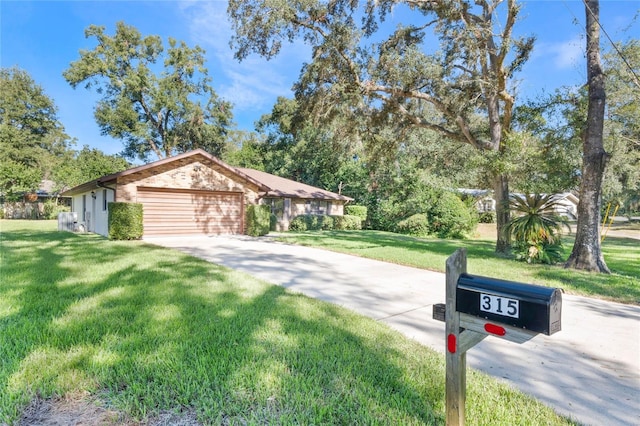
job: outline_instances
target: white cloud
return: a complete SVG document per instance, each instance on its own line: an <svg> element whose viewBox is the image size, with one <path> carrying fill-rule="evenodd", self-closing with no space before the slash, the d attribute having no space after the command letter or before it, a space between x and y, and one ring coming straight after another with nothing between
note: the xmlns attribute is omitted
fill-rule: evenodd
<svg viewBox="0 0 640 426"><path fill-rule="evenodd" d="M302 43L286 44L278 56L269 61L256 55L251 56L239 63L235 58L229 45L233 32L227 16L227 1L204 2L191 0L180 2L180 8L185 18L189 23L189 30L194 41L205 49L210 63L209 69L214 78L214 86L220 95L234 104L236 111L260 110L256 114L268 113L278 96L292 96L291 87L298 75L303 62L310 57L310 49Z"/></svg>
<svg viewBox="0 0 640 426"><path fill-rule="evenodd" d="M551 61L557 69L562 70L572 68L584 62L585 52L585 41L580 37L575 37L564 42L552 43L541 43L536 50L542 55L551 57Z"/></svg>

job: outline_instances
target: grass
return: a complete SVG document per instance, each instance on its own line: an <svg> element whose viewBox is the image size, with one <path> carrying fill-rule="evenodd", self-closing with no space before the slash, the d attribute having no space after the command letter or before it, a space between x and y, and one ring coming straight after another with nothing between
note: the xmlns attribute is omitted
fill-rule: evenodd
<svg viewBox="0 0 640 426"><path fill-rule="evenodd" d="M441 272L445 272L445 261L457 248L466 247L468 259L468 273L487 276L509 280L562 288L568 293L596 297L628 304L640 304L640 241L629 238L607 237L602 246L604 258L613 274L598 274L565 269L561 266L534 265L496 256L495 251L495 238L488 237L486 230L481 231L479 238L466 240L423 239L380 231L334 231L290 233L283 234L277 238L285 242L328 249L339 252ZM572 238L568 237L564 241L565 254L568 258L573 243Z"/></svg>
<svg viewBox="0 0 640 426"><path fill-rule="evenodd" d="M217 265L142 242L112 242L95 235L57 232L52 222L1 221L0 338L0 423L17 424L23 410L32 399L87 393L133 419L144 420L163 410L195 412L202 424L444 424L444 357L402 336L385 325L330 304L287 291ZM479 372L468 372L467 424L492 425L573 424L533 399Z"/></svg>

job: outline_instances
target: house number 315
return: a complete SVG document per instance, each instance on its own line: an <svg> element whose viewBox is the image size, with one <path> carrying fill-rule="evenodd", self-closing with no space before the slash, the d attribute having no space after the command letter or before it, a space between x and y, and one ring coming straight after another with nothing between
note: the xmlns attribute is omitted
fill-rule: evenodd
<svg viewBox="0 0 640 426"><path fill-rule="evenodd" d="M515 318L519 318L519 300L481 293L480 300L480 310L482 311Z"/></svg>

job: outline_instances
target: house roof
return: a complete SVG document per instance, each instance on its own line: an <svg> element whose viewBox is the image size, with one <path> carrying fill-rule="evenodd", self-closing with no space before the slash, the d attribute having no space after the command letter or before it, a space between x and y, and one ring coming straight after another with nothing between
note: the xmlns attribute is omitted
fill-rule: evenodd
<svg viewBox="0 0 640 426"><path fill-rule="evenodd" d="M308 199L325 199L349 201L353 199L345 196L267 173L251 169L232 167L202 149L198 149L181 154L105 176L82 184L63 192L61 196L71 196L83 193L116 182L118 178L175 162L179 163L185 161L203 159L212 162L230 174L255 185L268 196L294 197Z"/></svg>
<svg viewBox="0 0 640 426"><path fill-rule="evenodd" d="M349 197L295 181L270 174L265 172L252 169L242 168L236 168L242 173L247 175L264 184L270 188L266 196L308 199L314 199L350 201L354 199Z"/></svg>
<svg viewBox="0 0 640 426"><path fill-rule="evenodd" d="M63 196L73 196L108 184L112 184L116 182L118 178L168 164L174 162L179 162L186 159L188 160L193 159L194 161L199 157L214 163L231 174L238 176L242 179L259 187L260 190L267 191L270 189L263 184L240 172L233 167L228 165L212 155L201 149L191 151L136 167L112 174L104 176L94 180L81 184L62 193Z"/></svg>

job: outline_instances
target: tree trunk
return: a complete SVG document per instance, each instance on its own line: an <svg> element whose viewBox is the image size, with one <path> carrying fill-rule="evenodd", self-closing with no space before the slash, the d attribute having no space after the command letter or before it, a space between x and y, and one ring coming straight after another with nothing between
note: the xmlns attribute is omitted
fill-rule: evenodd
<svg viewBox="0 0 640 426"><path fill-rule="evenodd" d="M582 177L580 192L580 200L577 211L578 217L576 237L572 252L564 267L599 272L610 272L604 260L601 249L600 238L600 215L602 200L601 192L603 176L608 158L603 146L603 130L605 106L605 95L604 74L601 67L599 45L599 0L589 0L585 2L587 29L587 67L589 98L586 133L583 142L583 154Z"/></svg>
<svg viewBox="0 0 640 426"><path fill-rule="evenodd" d="M494 197L496 204L496 219L497 231L496 252L499 253L504 254L508 253L511 247L511 242L510 235L507 231L507 225L510 219L508 177L502 173L494 178Z"/></svg>

